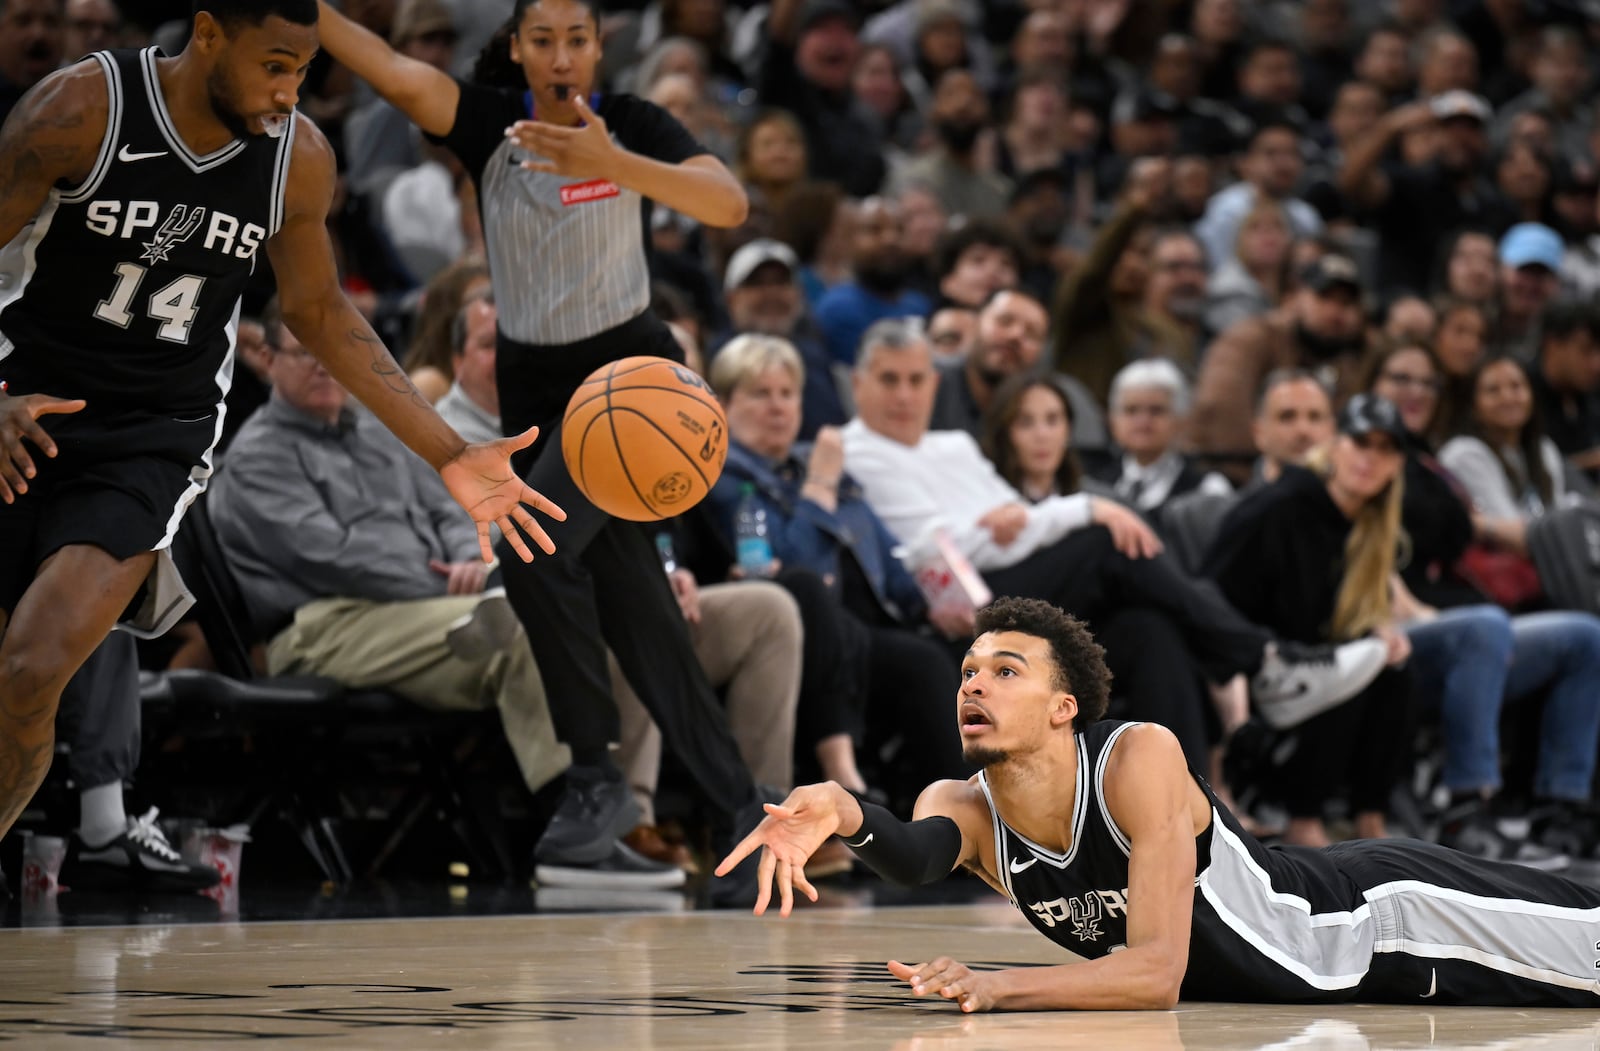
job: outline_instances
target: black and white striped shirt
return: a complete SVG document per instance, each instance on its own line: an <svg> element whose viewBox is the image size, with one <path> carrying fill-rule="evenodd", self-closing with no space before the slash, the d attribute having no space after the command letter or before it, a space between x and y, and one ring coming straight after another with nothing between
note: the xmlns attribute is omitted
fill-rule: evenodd
<svg viewBox="0 0 1600 1051"><path fill-rule="evenodd" d="M507 141L503 131L514 122L534 116L529 93L462 83L455 124L441 141L459 157L477 182L490 270L503 335L519 342L542 345L571 344L600 334L642 313L649 303L649 277L645 242L649 201L605 179L584 180L522 169L521 161L542 159ZM629 150L672 165L707 151L673 117L655 105L628 94L598 97L590 104L606 122L614 141Z"/></svg>

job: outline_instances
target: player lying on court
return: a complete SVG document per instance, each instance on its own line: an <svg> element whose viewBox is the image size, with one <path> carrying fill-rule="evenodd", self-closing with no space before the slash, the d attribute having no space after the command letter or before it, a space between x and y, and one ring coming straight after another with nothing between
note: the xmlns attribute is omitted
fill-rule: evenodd
<svg viewBox="0 0 1600 1051"><path fill-rule="evenodd" d="M962 1010L1165 1009L1184 999L1302 1003L1357 1001L1445 1004L1600 1007L1600 891L1530 869L1481 860L1424 842L1356 840L1325 848L1265 847L1245 832L1204 781L1189 772L1175 736L1156 724L1104 722L1110 678L1100 649L1082 623L1041 601L1006 598L977 615L977 637L963 662L957 712L966 758L983 769L968 782L940 781L923 790L909 824L829 783L797 787L717 868L718 875L761 848L759 914L769 905L775 878L783 916L791 911L794 887L816 900L802 866L827 837L836 833L881 876L901 884L929 883L964 865L1008 897L1044 936L1088 960L1054 966L975 972L947 957L911 966L890 960L888 968L918 995L936 994L958 1002Z"/></svg>
<svg viewBox="0 0 1600 1051"><path fill-rule="evenodd" d="M335 378L432 467L478 525L484 560L492 559L489 523L497 523L520 558L533 558L518 528L548 553L554 545L523 503L561 520L565 515L512 472L508 457L533 442L537 432L470 446L437 416L343 294L325 224L334 190L334 154L317 127L294 111L301 82L318 46L316 0L196 0L192 38L178 57L161 57L157 50L100 52L47 77L22 98L0 130L0 269L12 275L0 294L0 561L0 837L5 834L44 776L52 753L54 716L63 686L118 621L165 554L185 510L206 485L221 428L241 293L264 248L273 265L285 323ZM173 603L158 620L168 624L184 607Z"/></svg>

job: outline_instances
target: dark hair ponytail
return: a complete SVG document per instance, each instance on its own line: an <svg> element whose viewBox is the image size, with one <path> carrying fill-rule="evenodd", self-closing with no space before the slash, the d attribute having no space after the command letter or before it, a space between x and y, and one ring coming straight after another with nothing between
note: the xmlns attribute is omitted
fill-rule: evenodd
<svg viewBox="0 0 1600 1051"><path fill-rule="evenodd" d="M515 34L527 10L536 0L515 0L511 15L491 36L475 61L471 76L472 82L485 86L524 89L529 86L522 68L510 58L510 41ZM574 0L589 10L595 22L595 31L598 35L602 8L600 0Z"/></svg>

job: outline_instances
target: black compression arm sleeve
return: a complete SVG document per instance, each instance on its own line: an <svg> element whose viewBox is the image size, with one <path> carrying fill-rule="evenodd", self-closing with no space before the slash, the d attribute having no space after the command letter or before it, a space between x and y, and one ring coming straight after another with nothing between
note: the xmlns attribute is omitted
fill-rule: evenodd
<svg viewBox="0 0 1600 1051"><path fill-rule="evenodd" d="M860 801L864 822L853 836L841 837L854 854L885 879L903 886L921 885L935 882L948 876L959 859L962 840L960 829L951 818L936 816L908 823L902 822L881 806Z"/></svg>

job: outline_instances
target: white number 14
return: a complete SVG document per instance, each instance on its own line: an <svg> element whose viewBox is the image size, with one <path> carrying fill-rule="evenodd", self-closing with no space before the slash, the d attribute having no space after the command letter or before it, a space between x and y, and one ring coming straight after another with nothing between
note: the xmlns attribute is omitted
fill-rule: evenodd
<svg viewBox="0 0 1600 1051"><path fill-rule="evenodd" d="M198 311L197 301L206 278L194 275L183 275L150 295L146 309L147 316L162 322L157 332L158 339L185 344L189 341L190 328ZM124 262L116 266L117 283L110 296L98 304L93 316L124 329L134 320L129 307L147 271L143 266Z"/></svg>

